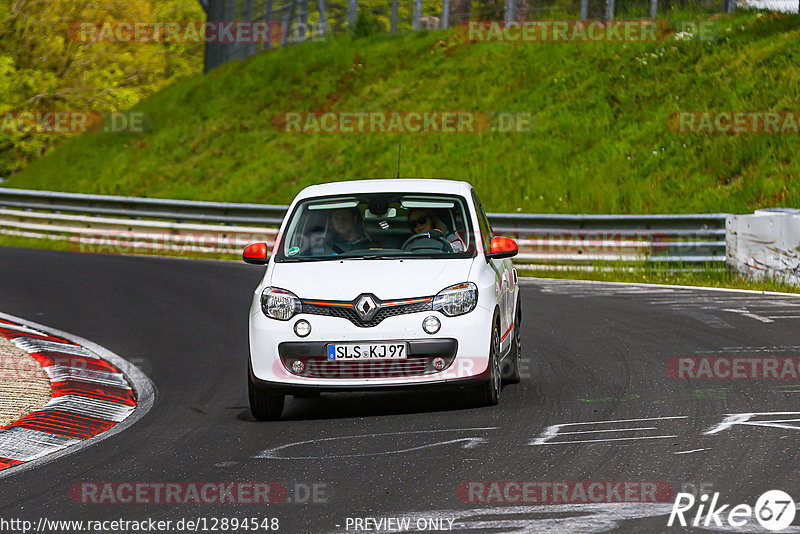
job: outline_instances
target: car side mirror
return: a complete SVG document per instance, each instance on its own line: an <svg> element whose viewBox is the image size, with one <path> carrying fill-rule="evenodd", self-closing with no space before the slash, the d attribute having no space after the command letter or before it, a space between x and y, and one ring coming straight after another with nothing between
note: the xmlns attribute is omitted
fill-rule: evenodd
<svg viewBox="0 0 800 534"><path fill-rule="evenodd" d="M498 236L492 238L490 245L490 252L486 254L487 259L501 259L510 258L518 254L518 246L514 240L506 237Z"/></svg>
<svg viewBox="0 0 800 534"><path fill-rule="evenodd" d="M243 259L246 263L258 265L265 265L269 262L267 244L263 242L249 244L243 251Z"/></svg>

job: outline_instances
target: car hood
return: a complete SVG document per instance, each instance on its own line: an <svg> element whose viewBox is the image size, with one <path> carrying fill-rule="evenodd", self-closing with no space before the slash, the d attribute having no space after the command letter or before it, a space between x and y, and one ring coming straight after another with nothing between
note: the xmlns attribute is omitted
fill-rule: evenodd
<svg viewBox="0 0 800 534"><path fill-rule="evenodd" d="M343 300L352 300L362 293L371 293L381 300L432 296L448 286L468 280L473 258L462 259L410 260L354 260L274 264L269 285L291 291L302 299Z"/></svg>

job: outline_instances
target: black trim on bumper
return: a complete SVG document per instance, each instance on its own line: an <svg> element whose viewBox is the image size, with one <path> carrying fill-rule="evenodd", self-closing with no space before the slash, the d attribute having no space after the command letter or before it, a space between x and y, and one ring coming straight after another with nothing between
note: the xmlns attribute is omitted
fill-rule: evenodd
<svg viewBox="0 0 800 534"><path fill-rule="evenodd" d="M410 383L384 384L367 383L355 385L344 385L333 380L325 384L294 384L262 380L255 377L249 357L248 359L248 372L250 381L254 387L269 393L280 394L300 394L314 392L400 391L438 391L452 389L460 390L471 389L484 385L489 379L490 375L489 367L481 374L469 377Z"/></svg>

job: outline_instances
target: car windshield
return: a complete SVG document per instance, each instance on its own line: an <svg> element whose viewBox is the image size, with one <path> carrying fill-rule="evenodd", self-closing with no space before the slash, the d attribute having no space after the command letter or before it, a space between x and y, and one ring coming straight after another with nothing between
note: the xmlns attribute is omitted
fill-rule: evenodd
<svg viewBox="0 0 800 534"><path fill-rule="evenodd" d="M414 193L372 193L308 199L298 203L286 227L284 238L275 258L277 262L310 261L347 258L360 259L377 259L403 257L444 259L475 256L475 245L467 204L463 198L455 196Z"/></svg>

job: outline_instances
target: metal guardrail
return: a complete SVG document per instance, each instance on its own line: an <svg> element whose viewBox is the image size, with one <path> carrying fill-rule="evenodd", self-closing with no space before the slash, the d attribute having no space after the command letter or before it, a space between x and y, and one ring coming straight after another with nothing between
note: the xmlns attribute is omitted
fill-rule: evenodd
<svg viewBox="0 0 800 534"><path fill-rule="evenodd" d="M286 212L287 206L209 202L103 195L69 193L5 188L0 188L0 208L14 208L128 217L155 218L236 224L280 225Z"/></svg>
<svg viewBox="0 0 800 534"><path fill-rule="evenodd" d="M89 252L132 252L143 251L236 253L249 242L263 240L273 243L288 206L141 198L0 188L0 233L41 238L65 239L74 244L76 249ZM517 260L538 265L591 264L599 262L648 262L693 264L722 263L726 260L726 214L684 215L564 215L504 214L488 214L495 233L512 236L517 239L520 250Z"/></svg>

